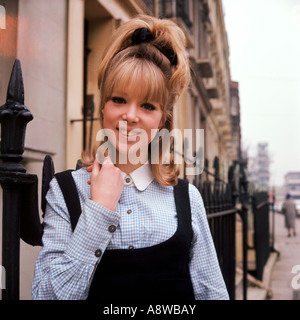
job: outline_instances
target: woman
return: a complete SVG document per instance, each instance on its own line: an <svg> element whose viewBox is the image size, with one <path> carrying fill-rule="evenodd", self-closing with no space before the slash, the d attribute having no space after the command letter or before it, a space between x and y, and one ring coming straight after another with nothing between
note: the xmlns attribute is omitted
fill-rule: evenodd
<svg viewBox="0 0 300 320"><path fill-rule="evenodd" d="M51 182L47 198L47 207L44 219L43 247L37 259L32 291L33 299L95 299L99 301L128 300L132 301L216 299L228 299L227 291L220 271L201 196L196 188L178 179L179 172L174 163L162 163L163 151L159 149L159 163L151 163L151 144L162 142L150 132L162 129L171 130L173 125L173 107L179 96L188 83L190 77L188 60L185 50L185 37L180 28L172 22L147 16L139 16L121 26L116 32L104 55L99 71L100 107L101 124L111 135L110 141L115 157L111 155L100 161L99 150L91 166L73 172L72 176L75 182L81 206L81 213L73 233L71 222L73 212L69 213L60 188L55 177ZM143 148L136 148L142 142Z"/></svg>
<svg viewBox="0 0 300 320"><path fill-rule="evenodd" d="M282 207L282 211L285 215L285 226L287 230L288 235L286 236L291 237L293 231L293 235L296 236L295 220L296 220L297 211L295 203L290 194L288 193L286 196L286 202L285 200Z"/></svg>

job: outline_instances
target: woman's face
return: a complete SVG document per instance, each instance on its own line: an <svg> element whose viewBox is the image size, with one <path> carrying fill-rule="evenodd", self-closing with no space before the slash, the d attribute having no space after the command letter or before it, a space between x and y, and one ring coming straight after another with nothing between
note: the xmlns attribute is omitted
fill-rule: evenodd
<svg viewBox="0 0 300 320"><path fill-rule="evenodd" d="M144 150L148 150L148 144L153 140L153 129L162 129L162 124L163 112L159 102L153 101L146 101L144 95L140 94L145 90L137 87L127 91L126 91L115 88L105 104L103 110L103 125L104 129L110 129L110 133L113 133L115 137L115 143L110 139L116 149L117 153L127 155L131 152L135 153L138 148L140 151L143 144Z"/></svg>

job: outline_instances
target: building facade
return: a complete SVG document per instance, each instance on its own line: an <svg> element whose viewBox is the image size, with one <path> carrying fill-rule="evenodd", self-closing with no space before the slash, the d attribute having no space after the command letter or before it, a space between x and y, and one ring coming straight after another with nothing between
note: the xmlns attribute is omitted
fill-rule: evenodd
<svg viewBox="0 0 300 320"><path fill-rule="evenodd" d="M97 67L104 49L116 28L121 24L138 14L145 14L172 19L183 29L187 39L187 46L192 72L192 82L175 107L174 118L176 128L185 129L204 129L204 157L208 160L209 170L213 172L213 161L216 156L220 159L220 177L226 180L228 168L233 160L238 160L240 156L240 138L238 94L238 84L231 82L229 62L229 50L221 0L55 0L0 0L0 4L5 10L5 29L0 29L0 105L5 104L6 92L10 74L14 61L17 57L21 62L25 91L25 103L35 118L27 126L23 164L28 173L37 174L41 183L42 164L46 153L53 157L56 172L69 168L74 168L83 150L92 149L96 143L95 136L100 127L97 111L99 101L97 86ZM21 241L21 299L31 299L31 286L35 260L40 248L29 246ZM198 151L195 143L193 152Z"/></svg>
<svg viewBox="0 0 300 320"><path fill-rule="evenodd" d="M240 115L240 109L239 88L239 83L235 81L231 81L230 92L230 105L231 125L232 139L233 149L235 153L234 157L237 161L238 160L242 159L241 142L241 136Z"/></svg>

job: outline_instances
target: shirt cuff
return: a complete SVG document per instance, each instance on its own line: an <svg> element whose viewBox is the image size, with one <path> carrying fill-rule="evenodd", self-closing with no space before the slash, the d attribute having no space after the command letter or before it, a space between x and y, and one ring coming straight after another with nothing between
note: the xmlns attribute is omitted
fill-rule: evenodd
<svg viewBox="0 0 300 320"><path fill-rule="evenodd" d="M65 252L66 255L86 263L95 265L100 260L120 221L120 213L116 211L112 211L93 201L88 199L83 206L83 209L76 227Z"/></svg>

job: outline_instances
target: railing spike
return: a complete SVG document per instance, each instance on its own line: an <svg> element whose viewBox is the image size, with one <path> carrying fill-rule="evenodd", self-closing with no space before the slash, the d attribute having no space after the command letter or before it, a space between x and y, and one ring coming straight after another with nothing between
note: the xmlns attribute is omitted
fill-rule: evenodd
<svg viewBox="0 0 300 320"><path fill-rule="evenodd" d="M7 101L11 101L18 102L22 105L24 105L24 88L22 72L21 68L21 64L19 60L20 59L16 59L13 67L8 87L7 94Z"/></svg>

